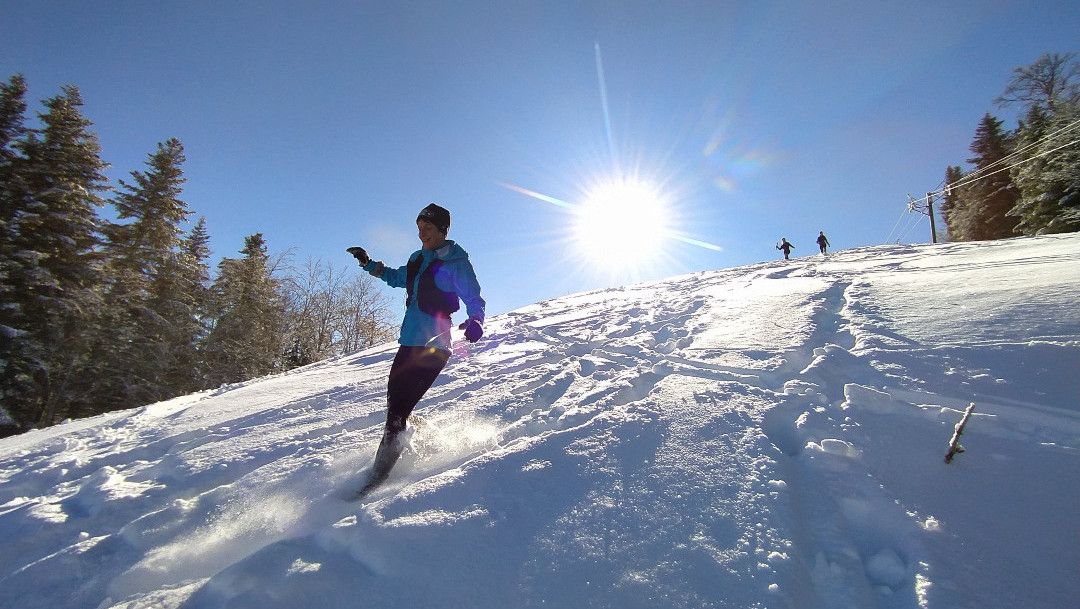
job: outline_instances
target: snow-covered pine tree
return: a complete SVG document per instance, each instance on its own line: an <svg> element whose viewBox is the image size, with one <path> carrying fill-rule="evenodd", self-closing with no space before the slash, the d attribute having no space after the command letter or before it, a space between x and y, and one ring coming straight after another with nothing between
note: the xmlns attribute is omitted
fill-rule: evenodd
<svg viewBox="0 0 1080 609"><path fill-rule="evenodd" d="M209 311L212 325L203 350L208 386L245 380L280 370L286 349L283 338L285 325L285 303L271 269L265 241L260 232L245 238L245 245L240 259L225 258L219 263L218 274L211 288Z"/></svg>
<svg viewBox="0 0 1080 609"><path fill-rule="evenodd" d="M1070 140L1050 139L1040 143L1039 150L1047 152L1054 151L1044 157L1043 170L1040 175L1041 191L1040 199L1045 202L1044 206L1050 208L1050 217L1043 227L1039 229L1038 234L1071 232L1080 230L1080 145L1074 144L1063 147ZM1062 101L1056 104L1047 130L1051 133L1060 132L1070 126L1080 123L1080 95L1068 101ZM1066 137L1076 140L1077 132L1073 129Z"/></svg>
<svg viewBox="0 0 1080 609"><path fill-rule="evenodd" d="M1006 238L1016 234L1017 219L1006 214L1016 205L1018 193L1008 171L998 171L1008 166L1001 162L1013 149L1007 133L1003 130L1001 121L988 112L980 122L970 148L973 154L968 160L975 168L975 172L985 171L986 175L972 182L965 190L964 195L972 223L972 231L968 238L973 240Z"/></svg>
<svg viewBox="0 0 1080 609"><path fill-rule="evenodd" d="M1029 109L1027 116L1020 124L1015 137L1015 146L1017 150L1026 149L1022 159L1031 159L1012 168L1010 172L1019 194L1017 202L1008 213L1018 219L1017 232L1028 235L1037 235L1054 217L1054 203L1044 191L1043 176L1047 159L1039 155L1039 141L1046 136L1049 118L1042 106L1034 105Z"/></svg>
<svg viewBox="0 0 1080 609"><path fill-rule="evenodd" d="M29 204L27 188L25 182L25 158L20 155L17 145L26 137L28 131L25 125L25 114L27 107L24 99L27 87L22 75L15 75L5 84L0 84L0 258L0 297L4 297L0 311L0 323L4 323L14 311L12 306L7 306L10 301L7 292L10 288L6 280L9 265L16 265L13 248L17 231L16 219L20 216Z"/></svg>
<svg viewBox="0 0 1080 609"><path fill-rule="evenodd" d="M94 410L78 414L89 415L131 405L156 401L173 395L164 372L174 351L174 322L178 321L172 304L178 299L184 299L176 276L183 234L181 224L190 213L181 196L184 180L182 170L184 159L182 143L171 138L148 156L146 171L131 171L132 184L121 180L119 192L112 200L119 220L128 222L107 225L104 249L103 306L99 309L94 344L95 359L88 364L86 403Z"/></svg>
<svg viewBox="0 0 1080 609"><path fill-rule="evenodd" d="M86 331L98 304L97 289L100 279L100 262L97 248L101 241L97 208L104 203L99 193L107 189L97 136L90 129L92 123L81 114L82 100L77 87L65 86L62 93L44 101L46 112L39 114L41 125L16 144L24 158L19 175L26 190L8 234L13 241L7 245L14 254L5 270L6 304L18 310L18 330L27 333L27 338L39 352L31 355L44 365L38 372L37 395L27 397L40 405L39 422L48 425L68 414L63 406L76 392L75 381L88 356Z"/></svg>
<svg viewBox="0 0 1080 609"><path fill-rule="evenodd" d="M30 203L24 177L25 159L16 147L27 135L25 121L27 85L24 78L17 74L0 86L0 422L0 436L21 430L33 423L39 414L44 387L37 387L38 380L43 380L45 369L40 347L24 329L26 324L22 317L23 311L15 297L15 285L12 278L18 276L23 265L17 240L17 220Z"/></svg>
<svg viewBox="0 0 1080 609"><path fill-rule="evenodd" d="M181 395L204 388L202 363L199 348L208 333L206 324L209 290L209 240L205 218L200 218L181 244L178 252L166 261L165 270L157 276L152 288L152 307L162 317L168 330L166 337L167 350L162 367L162 375L171 395Z"/></svg>
<svg viewBox="0 0 1080 609"><path fill-rule="evenodd" d="M13 186L14 173L20 158L16 145L26 135L25 114L27 107L25 100L27 86L24 78L16 73L6 84L0 84L0 196L4 196L4 205L0 210L0 227L6 227L9 222L9 216L14 213L13 201L8 199L9 194L8 189Z"/></svg>
<svg viewBox="0 0 1080 609"><path fill-rule="evenodd" d="M949 186L945 190L940 211L945 221L950 241L964 241L967 227L964 221L966 211L964 206L966 202L962 196L963 187ZM948 166L946 171L945 184L950 185L958 184L964 178L964 172L960 166Z"/></svg>

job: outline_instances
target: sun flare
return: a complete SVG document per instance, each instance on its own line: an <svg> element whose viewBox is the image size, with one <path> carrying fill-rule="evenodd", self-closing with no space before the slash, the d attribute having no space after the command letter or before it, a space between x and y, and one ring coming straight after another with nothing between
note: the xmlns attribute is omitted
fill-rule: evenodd
<svg viewBox="0 0 1080 609"><path fill-rule="evenodd" d="M595 264L602 266L636 266L652 259L660 254L669 232L670 205L663 193L655 186L647 182L629 179L621 179L596 185L587 192L576 209L575 238L579 249Z"/></svg>

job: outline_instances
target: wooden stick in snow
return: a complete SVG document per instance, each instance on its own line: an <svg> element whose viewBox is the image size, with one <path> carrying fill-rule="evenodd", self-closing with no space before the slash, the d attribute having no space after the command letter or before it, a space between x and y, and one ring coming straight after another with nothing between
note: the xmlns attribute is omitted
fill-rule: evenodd
<svg viewBox="0 0 1080 609"><path fill-rule="evenodd" d="M975 406L972 401L966 409L962 418L958 424L954 428L954 433L949 444L949 450L945 458L945 463L950 463L956 454L964 452L963 448L959 443L960 436L962 435L964 428Z"/></svg>

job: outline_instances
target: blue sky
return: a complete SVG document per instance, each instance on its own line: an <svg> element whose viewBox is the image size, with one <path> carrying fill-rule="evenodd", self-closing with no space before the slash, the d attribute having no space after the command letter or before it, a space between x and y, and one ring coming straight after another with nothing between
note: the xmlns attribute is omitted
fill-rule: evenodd
<svg viewBox="0 0 1080 609"><path fill-rule="evenodd" d="M31 109L66 84L79 85L114 180L142 168L155 143L177 136L187 149L185 199L196 216L206 216L215 258L236 255L246 234L264 232L273 252L348 264L344 248L356 244L396 266L419 246L413 221L423 205L436 200L453 212L451 236L470 252L492 314L581 290L778 258L774 245L782 235L796 244L795 255L810 254L818 230L824 230L836 248L929 239L928 224L902 214L908 193L919 195L940 185L947 165L964 162L976 124L988 110L1015 126L1013 113L992 106L1016 67L1029 64L1043 53L1077 51L1080 13L1072 2L406 2L285 2L3 1L0 13L0 77L22 72L29 81ZM575 211L603 185L622 179L648 185L663 204L668 233L652 234L617 217L591 228L613 237L600 252L575 246Z"/></svg>

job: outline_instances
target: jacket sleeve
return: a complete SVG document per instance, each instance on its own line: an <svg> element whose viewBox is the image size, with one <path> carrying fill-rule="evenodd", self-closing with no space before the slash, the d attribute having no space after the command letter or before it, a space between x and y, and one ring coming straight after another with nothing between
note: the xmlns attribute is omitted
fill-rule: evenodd
<svg viewBox="0 0 1080 609"><path fill-rule="evenodd" d="M476 320L482 324L485 318L485 302L481 295L481 289L470 260L467 255L461 260L456 262L455 272L453 276L454 290L465 304L468 317Z"/></svg>
<svg viewBox="0 0 1080 609"><path fill-rule="evenodd" d="M407 277L407 265L396 268L391 268L386 266L380 261L372 260L362 268L371 275L382 280L391 287L403 288L406 287Z"/></svg>

